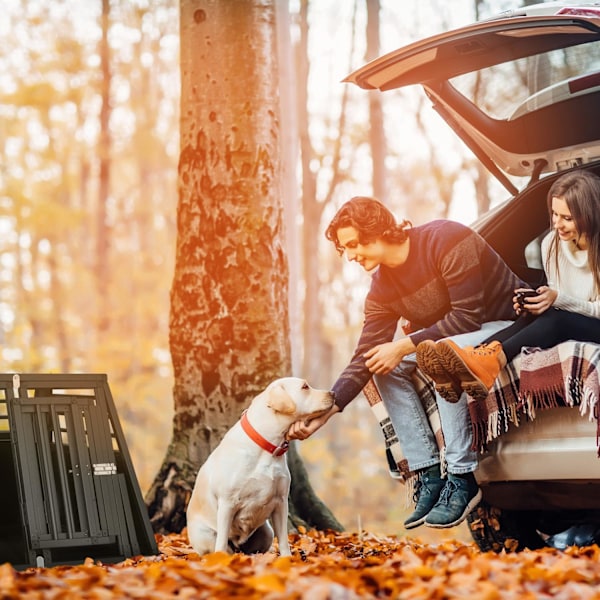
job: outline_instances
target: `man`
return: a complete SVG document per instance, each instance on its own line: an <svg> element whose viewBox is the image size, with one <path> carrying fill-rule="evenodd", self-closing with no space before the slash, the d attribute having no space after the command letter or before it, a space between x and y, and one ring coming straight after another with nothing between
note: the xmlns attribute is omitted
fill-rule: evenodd
<svg viewBox="0 0 600 600"><path fill-rule="evenodd" d="M416 507L404 524L408 530L423 524L433 527L452 527L462 522L482 497L473 473L477 466L477 454L471 448L472 435L466 400L460 388L450 380L440 383L456 390L457 402L437 402L445 441L448 478L442 479L438 446L412 379L416 365L415 348L423 340L436 340L460 334L460 343L474 345L515 318L512 302L513 290L526 286L509 268L495 251L473 230L456 222L439 220L414 228L405 220L398 224L390 211L373 197L355 197L342 206L327 229L326 236L348 260L356 261L368 272L373 272L371 287L366 299L363 329L352 359L333 386L335 404L325 416L306 422L295 422L288 433L289 439L306 439L357 396L373 376L411 469L420 472L415 495ZM395 340L395 333L401 319L410 322L410 330L406 336Z"/></svg>

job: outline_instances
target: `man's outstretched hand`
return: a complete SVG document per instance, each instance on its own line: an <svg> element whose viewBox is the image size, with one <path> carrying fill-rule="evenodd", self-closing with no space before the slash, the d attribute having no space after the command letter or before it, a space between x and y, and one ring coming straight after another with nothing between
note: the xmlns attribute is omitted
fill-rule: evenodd
<svg viewBox="0 0 600 600"><path fill-rule="evenodd" d="M290 426L287 435L287 440L303 440L309 437L326 423L332 415L340 411L339 410L338 406L334 404L330 410L322 416L306 421L303 420L297 421Z"/></svg>

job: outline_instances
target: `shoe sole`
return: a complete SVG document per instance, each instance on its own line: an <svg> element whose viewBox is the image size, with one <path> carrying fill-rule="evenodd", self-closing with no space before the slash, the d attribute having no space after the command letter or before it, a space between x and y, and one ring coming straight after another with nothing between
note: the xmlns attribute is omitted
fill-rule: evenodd
<svg viewBox="0 0 600 600"><path fill-rule="evenodd" d="M481 381L477 375L473 373L453 347L443 341L438 343L437 354L445 369L460 380L462 390L476 400L484 400L489 395L489 388Z"/></svg>
<svg viewBox="0 0 600 600"><path fill-rule="evenodd" d="M455 380L449 372L445 368L438 356L436 343L431 340L427 340L418 344L416 352L416 358L419 369L434 381L436 391L447 401L451 403L457 403L462 393L462 387L460 382Z"/></svg>
<svg viewBox="0 0 600 600"><path fill-rule="evenodd" d="M408 524L405 523L403 524L405 529L410 530L420 526L423 525L426 519L427 515L426 515L421 518L415 521Z"/></svg>
<svg viewBox="0 0 600 600"><path fill-rule="evenodd" d="M467 505L461 516L453 522L445 524L431 523L427 522L426 517L424 524L428 527L439 529L450 528L458 525L463 522L466 518L476 507L480 502L482 498L482 492L480 488L477 494L471 500Z"/></svg>

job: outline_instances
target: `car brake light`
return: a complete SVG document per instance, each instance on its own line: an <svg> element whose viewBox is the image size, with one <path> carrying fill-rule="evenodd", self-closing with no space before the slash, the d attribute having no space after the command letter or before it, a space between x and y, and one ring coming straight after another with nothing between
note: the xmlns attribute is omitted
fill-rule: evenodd
<svg viewBox="0 0 600 600"><path fill-rule="evenodd" d="M600 72L597 72L577 78L573 80L569 81L569 92L572 94L585 90L596 87L600 86Z"/></svg>
<svg viewBox="0 0 600 600"><path fill-rule="evenodd" d="M563 7L555 14L560 15L580 16L587 17L600 17L600 8L586 7L582 7L578 8L574 7Z"/></svg>

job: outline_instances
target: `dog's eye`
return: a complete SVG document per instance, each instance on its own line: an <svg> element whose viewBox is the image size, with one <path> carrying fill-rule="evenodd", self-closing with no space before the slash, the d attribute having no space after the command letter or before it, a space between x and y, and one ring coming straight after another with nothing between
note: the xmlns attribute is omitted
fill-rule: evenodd
<svg viewBox="0 0 600 600"><path fill-rule="evenodd" d="M304 384L303 384L301 389L304 390L310 389L308 388L310 387L305 381Z"/></svg>

